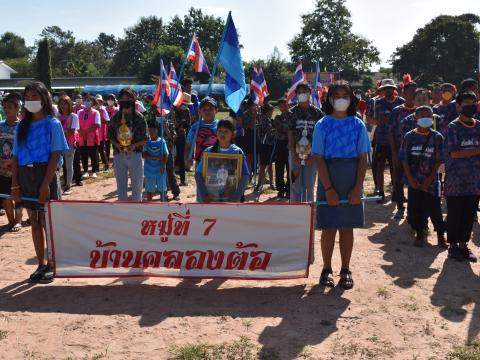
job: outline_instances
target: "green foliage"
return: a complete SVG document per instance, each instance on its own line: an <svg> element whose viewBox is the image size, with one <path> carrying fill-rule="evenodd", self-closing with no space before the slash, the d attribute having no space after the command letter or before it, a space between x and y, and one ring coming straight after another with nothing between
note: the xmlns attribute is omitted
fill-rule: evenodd
<svg viewBox="0 0 480 360"><path fill-rule="evenodd" d="M183 49L178 46L172 45L160 45L160 46L153 48L147 50L143 55L140 62L139 69L139 76L143 81L147 82L151 82L155 75L158 80L160 69L160 59L163 59L165 68L169 72L170 61L174 64L179 64L183 61L184 53Z"/></svg>
<svg viewBox="0 0 480 360"><path fill-rule="evenodd" d="M365 38L351 32L352 25L350 12L345 5L345 0L317 0L315 10L302 16L302 28L300 33L288 44L293 61L298 61L301 57L305 66L313 68L317 60L320 62L320 69L331 71L342 71L349 70L368 71L371 65L379 62L379 51Z"/></svg>
<svg viewBox="0 0 480 360"><path fill-rule="evenodd" d="M393 73L399 76L408 71L415 80L422 85L426 85L435 82L449 81L457 84L467 77L474 77L479 70L478 65L479 42L480 34L474 27L480 23L480 17L471 13L458 16L450 16L442 15L437 17L422 28L418 29L412 40L403 46L398 48L392 56Z"/></svg>
<svg viewBox="0 0 480 360"><path fill-rule="evenodd" d="M37 69L36 75L36 79L44 83L48 89L51 89L51 80L52 76L51 63L51 56L49 44L49 40L47 38L43 38L43 39L39 41L36 61Z"/></svg>
<svg viewBox="0 0 480 360"><path fill-rule="evenodd" d="M25 43L24 38L14 33L10 32L6 32L0 36L0 59L11 59L16 58L27 57L30 52Z"/></svg>
<svg viewBox="0 0 480 360"><path fill-rule="evenodd" d="M454 351L449 354L448 359L451 360L480 360L480 339L474 338L468 345L461 347L456 347Z"/></svg>
<svg viewBox="0 0 480 360"><path fill-rule="evenodd" d="M6 59L5 62L11 67L18 72L16 73L18 74L12 74L12 77L24 78L25 77L34 77L35 73L35 69L34 65L28 58L24 57L20 57L18 58L10 59Z"/></svg>

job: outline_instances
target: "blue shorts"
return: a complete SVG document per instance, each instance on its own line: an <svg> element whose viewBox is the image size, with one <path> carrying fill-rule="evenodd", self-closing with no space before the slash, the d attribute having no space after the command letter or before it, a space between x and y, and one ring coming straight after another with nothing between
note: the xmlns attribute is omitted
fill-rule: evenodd
<svg viewBox="0 0 480 360"><path fill-rule="evenodd" d="M148 193L159 193L167 191L166 178L166 171L165 173L149 177L145 176L144 181L145 179L145 191Z"/></svg>

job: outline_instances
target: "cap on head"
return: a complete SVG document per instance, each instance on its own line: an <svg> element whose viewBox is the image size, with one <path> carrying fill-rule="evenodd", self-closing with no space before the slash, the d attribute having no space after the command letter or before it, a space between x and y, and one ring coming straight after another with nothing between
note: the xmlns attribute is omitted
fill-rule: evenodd
<svg viewBox="0 0 480 360"><path fill-rule="evenodd" d="M298 92L302 87L309 91L310 92L312 92L312 88L308 82L306 81L302 81L296 86L295 91L296 92Z"/></svg>
<svg viewBox="0 0 480 360"><path fill-rule="evenodd" d="M205 104L209 104L213 106L215 108L217 108L217 103L215 99L209 96L208 96L204 98L203 98L200 103L200 108L202 108Z"/></svg>
<svg viewBox="0 0 480 360"><path fill-rule="evenodd" d="M381 82L379 89L392 88L397 89L397 87L393 79L383 79Z"/></svg>

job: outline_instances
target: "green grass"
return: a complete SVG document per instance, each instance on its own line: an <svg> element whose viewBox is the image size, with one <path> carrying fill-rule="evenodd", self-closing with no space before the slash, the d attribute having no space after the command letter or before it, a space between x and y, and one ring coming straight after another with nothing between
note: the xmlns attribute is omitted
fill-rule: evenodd
<svg viewBox="0 0 480 360"><path fill-rule="evenodd" d="M6 338L7 338L9 332L5 330L0 330L0 341L5 339Z"/></svg>
<svg viewBox="0 0 480 360"><path fill-rule="evenodd" d="M469 342L466 346L460 347L456 347L454 351L449 354L448 359L451 360L480 360L480 338L476 338Z"/></svg>
<svg viewBox="0 0 480 360"><path fill-rule="evenodd" d="M196 344L188 344L172 347L169 352L170 353L169 360L255 360L259 359L264 360L272 360L278 358L278 354L273 349L261 349L248 338L242 335L239 340L229 343L225 343L218 345L213 345L204 343Z"/></svg>

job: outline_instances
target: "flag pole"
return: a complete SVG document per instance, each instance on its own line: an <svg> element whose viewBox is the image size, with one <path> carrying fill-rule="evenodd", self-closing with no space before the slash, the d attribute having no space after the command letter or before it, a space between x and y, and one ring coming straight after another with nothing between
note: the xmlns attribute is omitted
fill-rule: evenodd
<svg viewBox="0 0 480 360"><path fill-rule="evenodd" d="M220 57L221 51L223 49L224 41L226 33L228 21L230 16L231 16L231 10L228 15L227 20L225 23L220 45L219 50L216 57L212 71L207 91L206 96L209 96L211 92L214 78L218 65ZM200 117L198 121L198 126L195 132L195 134L192 142L188 159L191 160L193 159L193 155L196 145L196 140L201 126L202 118Z"/></svg>
<svg viewBox="0 0 480 360"><path fill-rule="evenodd" d="M317 95L318 95L317 90L318 83L319 67L319 60L317 60L317 62L315 72L315 76L313 89L312 94L312 104L316 105L315 102Z"/></svg>
<svg viewBox="0 0 480 360"><path fill-rule="evenodd" d="M178 77L179 84L183 76L187 61L188 61L188 56L193 39L194 41L195 32L193 32L193 33L190 39L191 39L187 46L185 53L184 59L182 64L180 70Z"/></svg>
<svg viewBox="0 0 480 360"><path fill-rule="evenodd" d="M163 65L163 59L160 59L160 109L160 128L161 138L165 141L164 137L164 133L163 122L164 121L163 116L163 96L162 91L163 87L162 78L162 74L164 66ZM161 194L161 202L164 202L164 191L162 191ZM165 172L162 176L166 176Z"/></svg>

